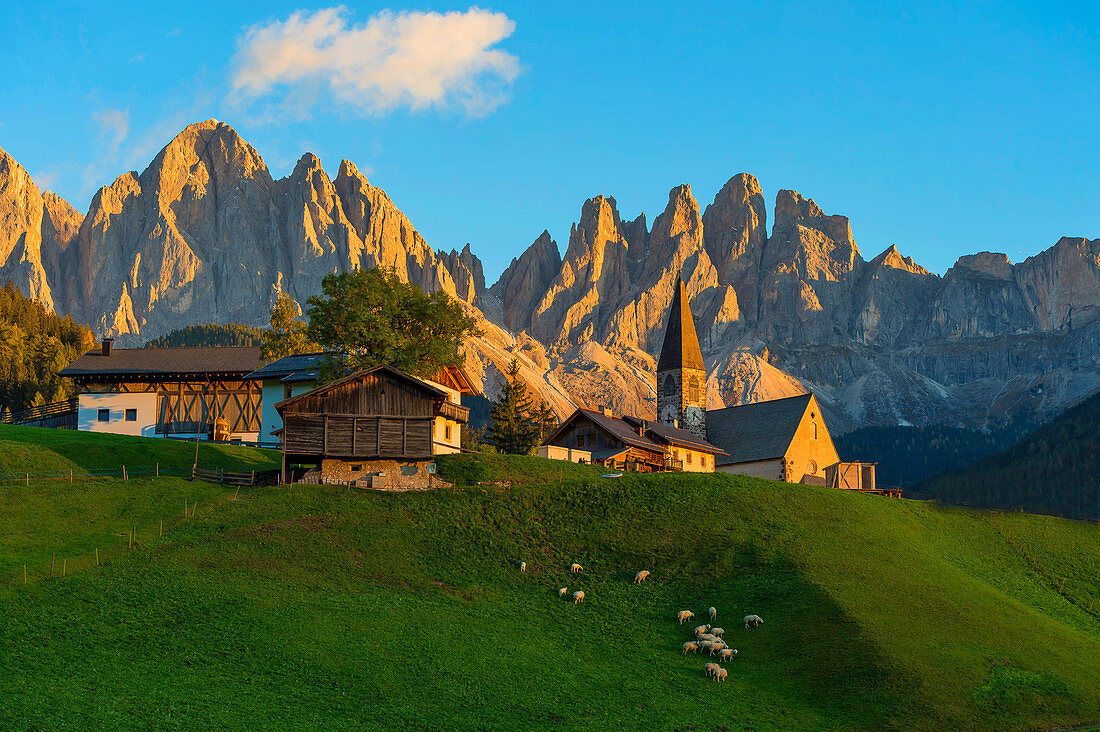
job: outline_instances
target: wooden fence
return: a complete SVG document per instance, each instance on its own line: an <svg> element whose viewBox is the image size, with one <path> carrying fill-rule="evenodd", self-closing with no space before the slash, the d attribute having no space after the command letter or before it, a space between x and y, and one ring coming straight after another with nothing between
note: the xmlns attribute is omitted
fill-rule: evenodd
<svg viewBox="0 0 1100 732"><path fill-rule="evenodd" d="M192 470L190 479L207 482L239 486L273 485L278 483L280 476L280 470L253 471L246 472L238 471L228 471L223 468L213 469L200 468L196 466Z"/></svg>
<svg viewBox="0 0 1100 732"><path fill-rule="evenodd" d="M75 429L77 420L78 398L74 397L69 399L49 403L0 416L0 422L17 425Z"/></svg>

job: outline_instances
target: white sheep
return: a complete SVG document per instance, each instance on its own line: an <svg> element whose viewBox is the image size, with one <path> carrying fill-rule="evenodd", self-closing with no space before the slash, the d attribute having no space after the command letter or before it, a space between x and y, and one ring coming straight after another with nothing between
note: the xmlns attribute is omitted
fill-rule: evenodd
<svg viewBox="0 0 1100 732"><path fill-rule="evenodd" d="M694 629L694 633L697 635L705 633L711 629L711 625L700 625Z"/></svg>
<svg viewBox="0 0 1100 732"><path fill-rule="evenodd" d="M685 655L690 652L695 653L699 651L699 645L695 642L689 641L682 644L682 655Z"/></svg>
<svg viewBox="0 0 1100 732"><path fill-rule="evenodd" d="M727 647L722 649L719 654L719 661L728 661L737 655L738 651Z"/></svg>
<svg viewBox="0 0 1100 732"><path fill-rule="evenodd" d="M716 670L720 669L719 664L711 662L704 665L704 671L705 675L709 676L713 676Z"/></svg>
<svg viewBox="0 0 1100 732"><path fill-rule="evenodd" d="M714 670L712 675L715 680L720 682L726 680L728 673L726 669L719 667Z"/></svg>
<svg viewBox="0 0 1100 732"><path fill-rule="evenodd" d="M728 647L725 643L719 640L712 642L710 648L709 655L713 655L717 654L722 650Z"/></svg>
<svg viewBox="0 0 1100 732"><path fill-rule="evenodd" d="M744 617L745 629L751 628L758 627L763 624L764 621L759 616L755 615L748 615Z"/></svg>
<svg viewBox="0 0 1100 732"><path fill-rule="evenodd" d="M521 561L519 564L519 570L522 574L526 572L527 565L525 561Z"/></svg>
<svg viewBox="0 0 1100 732"><path fill-rule="evenodd" d="M680 623L681 624L694 618L694 613L688 610L682 610L678 613L677 617Z"/></svg>
<svg viewBox="0 0 1100 732"><path fill-rule="evenodd" d="M570 567L569 571L573 573L578 573L583 571L583 567L578 563L574 562Z"/></svg>
<svg viewBox="0 0 1100 732"><path fill-rule="evenodd" d="M696 642L708 641L712 641L718 640L717 636L707 633L696 635Z"/></svg>
<svg viewBox="0 0 1100 732"><path fill-rule="evenodd" d="M709 608L709 616L711 620L716 620L716 617L717 613L716 608L712 606L712 607Z"/></svg>
<svg viewBox="0 0 1100 732"><path fill-rule="evenodd" d="M567 587L563 587L558 590L558 595L560 598L564 598L568 593L568 589Z"/></svg>
<svg viewBox="0 0 1100 732"><path fill-rule="evenodd" d="M582 591L577 591L573 593L573 601L575 605L581 602L585 599L585 593Z"/></svg>
<svg viewBox="0 0 1100 732"><path fill-rule="evenodd" d="M698 642L700 650L705 653L710 654L711 649L713 645L713 641L706 640Z"/></svg>
<svg viewBox="0 0 1100 732"><path fill-rule="evenodd" d="M724 633L724 629L719 627L720 628L712 628L711 633L718 637L722 637Z"/></svg>
<svg viewBox="0 0 1100 732"><path fill-rule="evenodd" d="M645 581L649 577L650 573L648 570L641 570L635 575L634 582L635 584L639 584Z"/></svg>

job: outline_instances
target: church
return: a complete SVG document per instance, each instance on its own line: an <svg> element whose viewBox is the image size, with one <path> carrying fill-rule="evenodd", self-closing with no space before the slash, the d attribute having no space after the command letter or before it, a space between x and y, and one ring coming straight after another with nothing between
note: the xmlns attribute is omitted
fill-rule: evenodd
<svg viewBox="0 0 1100 732"><path fill-rule="evenodd" d="M664 463L652 459L642 467L636 459L632 467L607 461L610 456L631 454L629 441L647 437L646 420L628 416L614 417L607 409L601 412L579 409L540 447L540 454L631 469L717 471L790 482L875 491L873 464L841 463L815 396L811 393L791 397L708 410L706 370L684 282L678 276L656 369L656 425L648 425L648 436L655 436L654 427L675 436L675 445L665 440ZM690 468L685 460L672 460L674 448L678 458L688 445L694 450ZM597 434L599 438L588 443L582 434ZM600 446L600 450L584 451L585 445Z"/></svg>

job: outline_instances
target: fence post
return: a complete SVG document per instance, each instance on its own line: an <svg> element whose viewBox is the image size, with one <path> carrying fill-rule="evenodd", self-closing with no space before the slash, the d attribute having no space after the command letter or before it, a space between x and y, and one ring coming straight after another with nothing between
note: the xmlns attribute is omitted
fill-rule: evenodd
<svg viewBox="0 0 1100 732"><path fill-rule="evenodd" d="M26 484L29 488L29 471L26 475Z"/></svg>
<svg viewBox="0 0 1100 732"><path fill-rule="evenodd" d="M24 583L26 584L28 583L28 579L27 566L28 565L24 564Z"/></svg>
<svg viewBox="0 0 1100 732"><path fill-rule="evenodd" d="M51 579L53 576L54 564L55 554L51 553L51 560L49 576Z"/></svg>
<svg viewBox="0 0 1100 732"><path fill-rule="evenodd" d="M159 462L158 462L156 463L155 464L155 477L159 478Z"/></svg>
<svg viewBox="0 0 1100 732"><path fill-rule="evenodd" d="M70 483L73 483L73 478L74 478L73 474L74 472L71 468L70 470Z"/></svg>
<svg viewBox="0 0 1100 732"><path fill-rule="evenodd" d="M67 558L63 558L63 570L62 577L65 577L67 574Z"/></svg>
<svg viewBox="0 0 1100 732"><path fill-rule="evenodd" d="M128 480L128 477L125 465L123 465L122 468L122 472L124 480Z"/></svg>
<svg viewBox="0 0 1100 732"><path fill-rule="evenodd" d="M98 550L98 546L95 550L96 564L97 567L100 566Z"/></svg>

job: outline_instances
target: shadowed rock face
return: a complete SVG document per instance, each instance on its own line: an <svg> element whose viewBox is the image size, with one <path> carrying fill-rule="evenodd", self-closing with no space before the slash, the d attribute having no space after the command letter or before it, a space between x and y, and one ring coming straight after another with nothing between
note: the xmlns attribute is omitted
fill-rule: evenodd
<svg viewBox="0 0 1100 732"><path fill-rule="evenodd" d="M279 288L301 301L319 292L324 275L359 267L387 266L425 289L448 291L478 320L484 334L464 344L468 370L491 397L513 356L532 389L563 415L577 402L653 417L655 360L678 275L682 274L708 371L709 407L792 395L813 388L836 433L865 424L946 423L977 427L1045 419L1100 385L1100 240L1065 239L1019 265L988 251L963 257L941 279L892 248L864 262L846 217L824 213L813 200L783 189L776 196L771 234L760 182L745 172L729 179L702 213L689 185L676 186L650 229L645 214L623 222L614 198L599 195L584 202L563 256L546 230L489 287L472 248L436 253L386 194L345 159L331 179L315 155L305 154L288 177L274 181L259 154L226 125L211 119L182 130L140 174L131 170L97 192L85 217L52 193L40 193L20 164L0 150L0 274L46 305L92 324L97 332L134 344L192 323L234 321L263 325Z"/></svg>

